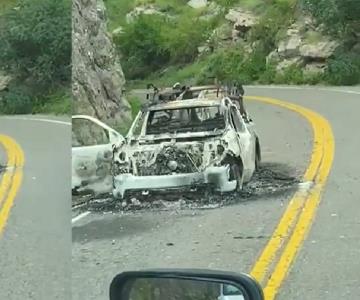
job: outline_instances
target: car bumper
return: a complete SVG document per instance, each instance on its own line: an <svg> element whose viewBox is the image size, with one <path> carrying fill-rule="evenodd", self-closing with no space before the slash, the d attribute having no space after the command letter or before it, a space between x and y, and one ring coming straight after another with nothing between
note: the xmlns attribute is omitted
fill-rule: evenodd
<svg viewBox="0 0 360 300"><path fill-rule="evenodd" d="M228 192L236 189L237 181L229 181L229 166L221 166L219 167L210 167L205 170L206 171L186 174L158 175L160 176L135 176L131 174L121 174L114 177L114 188L113 193L115 198L123 198L126 191L137 190L153 190L172 189L188 187L194 187L206 184L213 186L218 192Z"/></svg>

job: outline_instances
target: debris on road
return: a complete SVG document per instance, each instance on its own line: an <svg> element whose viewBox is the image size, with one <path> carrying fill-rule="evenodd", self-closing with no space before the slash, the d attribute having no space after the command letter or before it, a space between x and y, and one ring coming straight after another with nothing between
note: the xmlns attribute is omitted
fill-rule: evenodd
<svg viewBox="0 0 360 300"><path fill-rule="evenodd" d="M208 189L197 190L192 192L176 193L148 193L144 195L142 193L138 193L120 201L110 197L99 199L88 199L83 209L92 211L103 212L131 212L147 210L158 211L166 210L167 211L174 211L186 209L213 209L228 205L258 200L264 200L271 197L275 197L294 192L302 182L294 175L294 171L285 165L270 163L264 163L254 175L253 180L244 186L243 191L227 194L215 193Z"/></svg>

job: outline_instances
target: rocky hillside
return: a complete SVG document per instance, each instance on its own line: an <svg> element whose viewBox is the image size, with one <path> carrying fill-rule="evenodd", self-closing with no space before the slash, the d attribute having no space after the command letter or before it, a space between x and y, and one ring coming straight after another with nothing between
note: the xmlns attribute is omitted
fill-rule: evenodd
<svg viewBox="0 0 360 300"><path fill-rule="evenodd" d="M204 82L209 75L240 80L244 83L271 83L314 84L318 83L337 84L360 84L360 53L359 16L354 10L359 10L359 5L353 5L359 0L351 0L327 2L323 0L211 0L165 1L159 0L123 1L121 15L114 0L105 0L108 7L113 38L117 45L117 49L122 56L124 71L128 78L134 80L146 78L163 82L191 77L193 81ZM329 17L337 21L330 22Z"/></svg>
<svg viewBox="0 0 360 300"><path fill-rule="evenodd" d="M113 44L107 33L105 8L101 0L75 0L73 3L73 52L72 56L73 68L72 72L73 82L72 86L74 99L74 112L94 116L112 126L121 129L122 125L130 121L130 107L123 95L123 91L125 80L119 60Z"/></svg>

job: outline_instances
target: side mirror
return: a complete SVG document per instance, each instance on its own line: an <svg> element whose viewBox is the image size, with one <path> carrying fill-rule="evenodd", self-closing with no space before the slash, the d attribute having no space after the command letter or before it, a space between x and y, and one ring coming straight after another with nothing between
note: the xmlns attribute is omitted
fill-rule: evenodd
<svg viewBox="0 0 360 300"><path fill-rule="evenodd" d="M109 132L110 142L114 144L120 144L124 142L125 140L125 139L122 135L117 132L113 130L109 130Z"/></svg>
<svg viewBox="0 0 360 300"><path fill-rule="evenodd" d="M253 278L248 275L228 272L209 270L189 270L185 269L181 270L171 270L164 269L157 270L126 272L117 275L113 280L110 286L110 300L137 300L150 299L154 300L171 299L204 300L214 299L215 300L231 299L236 300L264 300L264 295L260 284Z"/></svg>

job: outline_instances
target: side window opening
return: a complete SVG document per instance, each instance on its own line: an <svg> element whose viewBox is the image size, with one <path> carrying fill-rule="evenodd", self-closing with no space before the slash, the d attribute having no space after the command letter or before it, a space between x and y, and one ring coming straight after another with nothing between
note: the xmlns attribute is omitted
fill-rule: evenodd
<svg viewBox="0 0 360 300"><path fill-rule="evenodd" d="M109 132L105 129L89 120L85 119L72 119L72 146L75 147L93 146L98 145L104 145L110 143L110 139Z"/></svg>
<svg viewBox="0 0 360 300"><path fill-rule="evenodd" d="M231 120L234 127L236 131L241 132L243 132L245 130L244 125L242 121L239 117L235 108L233 106L231 109Z"/></svg>

